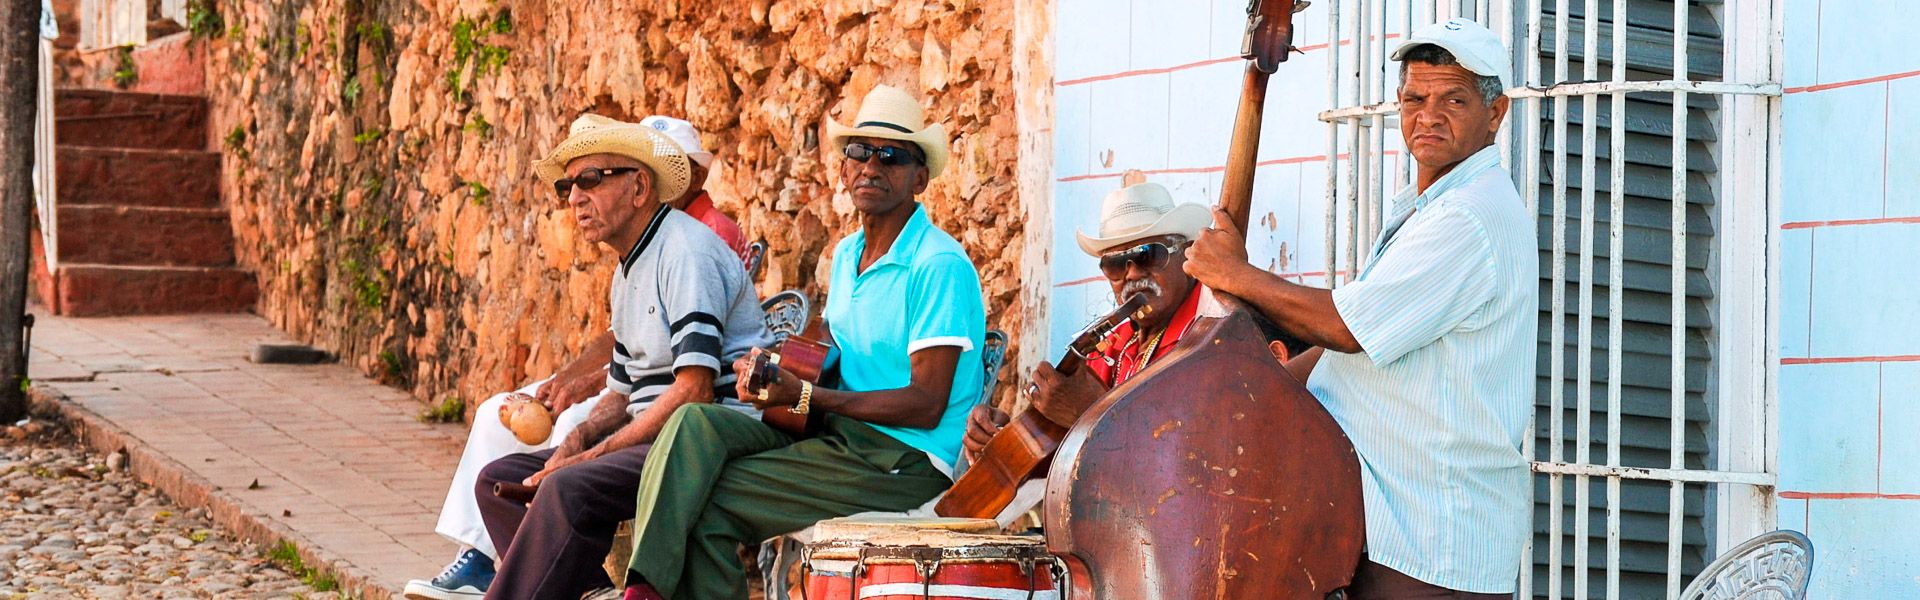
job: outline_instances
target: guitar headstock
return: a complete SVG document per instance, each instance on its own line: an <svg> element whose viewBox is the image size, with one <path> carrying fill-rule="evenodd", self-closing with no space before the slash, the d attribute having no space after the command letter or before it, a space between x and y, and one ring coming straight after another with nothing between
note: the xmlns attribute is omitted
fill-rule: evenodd
<svg viewBox="0 0 1920 600"><path fill-rule="evenodd" d="M1255 67L1263 73L1271 74L1276 71L1279 63L1285 61L1294 49L1292 45L1293 32L1292 17L1310 4L1309 0L1249 0L1247 29L1242 48L1241 57L1253 61Z"/></svg>

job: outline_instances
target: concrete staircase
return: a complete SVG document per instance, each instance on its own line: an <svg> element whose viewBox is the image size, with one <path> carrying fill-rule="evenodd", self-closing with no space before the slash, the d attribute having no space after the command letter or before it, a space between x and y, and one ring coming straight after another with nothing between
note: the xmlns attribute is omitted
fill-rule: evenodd
<svg viewBox="0 0 1920 600"><path fill-rule="evenodd" d="M58 215L57 226L58 272L49 275L41 264L36 273L36 288L42 302L57 314L75 316L247 311L257 299L254 275L235 266L233 232L219 193L221 156L208 150L207 103L199 97L66 88L56 93Z"/></svg>

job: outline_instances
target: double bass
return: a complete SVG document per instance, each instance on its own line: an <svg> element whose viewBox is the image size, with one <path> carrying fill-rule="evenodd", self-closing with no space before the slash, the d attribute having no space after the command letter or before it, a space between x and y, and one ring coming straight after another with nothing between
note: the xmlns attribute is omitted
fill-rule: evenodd
<svg viewBox="0 0 1920 600"><path fill-rule="evenodd" d="M1247 306L1225 294L1214 293L1218 303L1199 318L1168 354L1108 393L1075 423L1055 452L1043 510L1048 549L1068 564L1075 597L1115 598L1323 598L1347 586L1363 553L1365 534L1359 462L1351 444L1330 414L1266 350L1264 339ZM1242 231L1246 231L1267 80L1290 51L1295 0L1252 0L1242 54L1248 61L1219 204Z"/></svg>

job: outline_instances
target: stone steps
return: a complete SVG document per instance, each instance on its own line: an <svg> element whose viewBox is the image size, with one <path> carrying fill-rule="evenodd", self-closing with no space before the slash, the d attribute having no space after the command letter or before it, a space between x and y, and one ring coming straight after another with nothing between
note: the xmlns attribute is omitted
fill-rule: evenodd
<svg viewBox="0 0 1920 600"><path fill-rule="evenodd" d="M194 208L61 204L59 208L59 256L63 263L88 263L133 266L167 266L232 267L235 261L231 227L226 210L221 208Z"/></svg>
<svg viewBox="0 0 1920 600"><path fill-rule="evenodd" d="M196 150L163 150L64 145L57 147L56 170L59 204L64 205L78 204L194 208L220 208L219 182L221 154Z"/></svg>
<svg viewBox="0 0 1920 600"><path fill-rule="evenodd" d="M143 314L214 312L243 312L252 308L257 296L256 282L251 272L235 267L136 266L80 263L62 263L59 268L55 298L49 301L56 314L68 316L98 316Z"/></svg>
<svg viewBox="0 0 1920 600"><path fill-rule="evenodd" d="M62 89L56 93L58 214L56 236L57 271L48 274L43 261L36 260L36 291L55 314L77 316L248 311L259 294L253 274L236 266L231 217L220 201L221 155L207 151L208 104L201 97L88 89Z"/></svg>
<svg viewBox="0 0 1920 600"><path fill-rule="evenodd" d="M208 145L208 106L204 97L155 94L89 89L59 89L55 97L56 145L169 150L204 150Z"/></svg>

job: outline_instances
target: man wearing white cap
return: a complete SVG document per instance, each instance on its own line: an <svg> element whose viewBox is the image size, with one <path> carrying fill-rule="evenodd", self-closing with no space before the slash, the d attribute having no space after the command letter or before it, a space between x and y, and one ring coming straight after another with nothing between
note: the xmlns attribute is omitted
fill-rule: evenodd
<svg viewBox="0 0 1920 600"><path fill-rule="evenodd" d="M744 233L735 221L714 207L711 197L704 188L714 156L703 148L699 133L690 122L673 117L654 115L641 120L640 125L653 128L678 144L693 163L687 191L668 204L705 224L716 234L745 262L750 256L749 244Z"/></svg>
<svg viewBox="0 0 1920 600"><path fill-rule="evenodd" d="M1402 63L1399 99L1403 140L1419 166L1416 183L1391 199L1391 215L1363 270L1350 282L1333 291L1294 285L1248 264L1241 235L1221 212L1191 250L1185 269L1205 284L1249 302L1288 331L1327 351L1309 351L1297 362L1311 371L1306 384L1346 431L1361 458L1368 552L1349 589L1353 598L1491 598L1514 592L1522 548L1529 536L1529 469L1521 448L1534 391L1537 303L1536 227L1492 143L1509 106L1501 91L1510 60L1494 33L1475 23L1457 18L1419 28L1392 55Z"/></svg>
<svg viewBox="0 0 1920 600"><path fill-rule="evenodd" d="M441 600L480 596L488 589L499 555L483 524L474 487L482 467L509 454L530 453L553 448L565 440L588 415L600 397L606 393L607 367L613 358L615 337L611 330L593 339L580 355L547 378L510 393L497 394L480 405L436 525L436 532L461 545L455 560L434 580L411 580L404 590L407 597L422 600ZM734 221L716 209L704 187L713 155L702 147L698 132L687 121L665 116L650 116L640 122L675 142L691 162L686 191L668 204L707 225L744 264L749 249L743 233ZM547 407L555 414L550 435L544 442L526 444L495 417L512 404L530 399Z"/></svg>
<svg viewBox="0 0 1920 600"><path fill-rule="evenodd" d="M825 310L826 328L838 352L839 383L833 387L811 385L783 368L765 389L747 389L749 359L734 362L741 393L763 408L788 406L799 412L824 412L820 434L800 441L747 416L696 404L682 408L667 424L647 465L635 514L635 542L627 598L746 599L749 593L737 546L802 529L822 519L872 511L895 512L917 507L949 487L967 416L979 396L984 375L980 360L985 328L984 305L977 272L957 240L934 226L916 198L947 163L947 138L942 126L927 124L919 102L902 90L880 85L865 97L852 127L829 121L824 140L844 156L838 173L860 216L861 229L835 246Z"/></svg>
<svg viewBox="0 0 1920 600"><path fill-rule="evenodd" d="M1150 311L1141 319L1125 323L1111 333L1075 375L1066 377L1044 361L1034 372L1033 409L1062 426L1069 427L1108 390L1123 383L1173 349L1195 319L1203 288L1183 270L1186 248L1212 220L1207 206L1194 203L1176 203L1168 189L1158 183L1137 183L1109 193L1103 203L1096 235L1075 231L1081 251L1098 260L1100 271L1109 283L1116 304L1137 294L1146 294ZM1010 415L983 401L970 415L966 446L970 457L977 453L1008 420ZM1302 343L1276 332L1269 334L1269 349L1279 361L1306 349Z"/></svg>
<svg viewBox="0 0 1920 600"><path fill-rule="evenodd" d="M549 438L546 449L507 454L481 468L467 497L476 502L487 540L499 548L499 573L489 581L458 581L445 576L423 586L408 585L409 597L559 598L572 599L606 581L602 564L618 522L628 517L648 447L669 415L684 403L714 403L745 412L757 412L735 399L732 370L721 368L750 349L770 342L756 296L736 255L698 221L662 202L682 195L688 187L692 164L677 144L653 128L587 114L574 122L568 138L533 167L540 180L552 184L585 239L620 250L610 292L612 349L604 380L608 391L594 401L592 411L571 430ZM495 484L538 486L532 504L493 494ZM471 570L457 561L450 573Z"/></svg>

